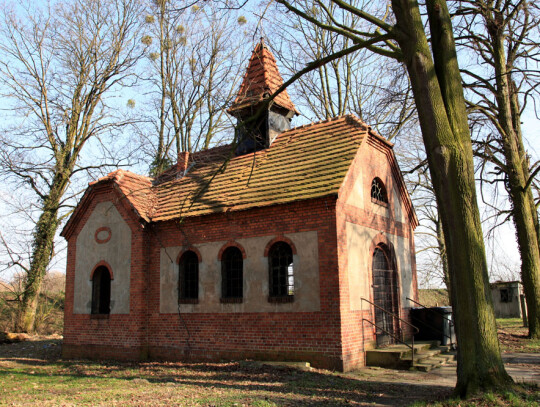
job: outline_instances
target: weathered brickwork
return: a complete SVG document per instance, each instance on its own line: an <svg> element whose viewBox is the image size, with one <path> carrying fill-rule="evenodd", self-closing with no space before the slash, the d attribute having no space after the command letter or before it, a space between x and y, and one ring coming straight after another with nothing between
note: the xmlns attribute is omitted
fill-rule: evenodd
<svg viewBox="0 0 540 407"><path fill-rule="evenodd" d="M110 315L104 319L95 319L90 315L72 313L75 246L76 230L69 240L64 351L66 357L98 357L133 358L146 357L170 359L179 358L205 359L209 360L251 357L261 359L309 360L322 367L342 369L340 337L338 271L336 247L335 212L335 198L330 197L285 205L186 219L181 222L171 222L150 225L143 229L129 210L123 207L115 193L104 191L96 194L76 228L80 228L96 203L104 201L116 201L116 205L133 232L132 253L132 273L130 315ZM317 231L320 275L320 312L279 313L159 314L159 261L161 248L176 246L187 247L204 242L229 241L249 237L274 235L278 239L285 234Z"/></svg>
<svg viewBox="0 0 540 407"><path fill-rule="evenodd" d="M242 123L238 145L221 146L194 153L180 152L178 163L154 179L119 169L91 184L61 234L68 240L65 318L63 352L65 357L186 360L257 359L310 361L313 366L347 371L363 365L365 349L374 345L373 313L372 260L376 249L384 247L389 270L378 268L377 274L391 273L398 286L393 307L406 320L410 306L406 297L417 297L413 233L417 221L390 144L354 115L347 115L290 129L290 120L298 111L284 90L270 106L263 103L267 95L283 83L274 57L262 40L254 50L237 98L228 111ZM278 241L290 245L281 259L286 263L274 268L275 258L268 259L271 246ZM266 127L252 123L246 130L247 120L260 106L266 109ZM221 261L225 248L236 246L243 255L236 258ZM195 252L199 263L177 264L187 249ZM248 143L240 137L245 132L258 134L264 142ZM178 299L178 286L187 285L189 275L190 296ZM280 296L269 294L283 276L286 281ZM376 178L377 194L371 199L371 181ZM92 281L92 272L100 265L97 277ZM222 273L228 278L223 290ZM246 153L230 157L232 151ZM110 280L101 267L109 269Z"/></svg>
<svg viewBox="0 0 540 407"><path fill-rule="evenodd" d="M374 321L374 308L367 301L361 301L363 310L352 310L350 305L351 297L361 295L351 290L347 273L356 272L348 267L348 251L346 226L347 222L362 226L377 232L371 242L368 254L368 269L358 270L371 287L372 278L371 261L375 247L380 244L392 246L391 239L396 236L404 238L410 243L406 256L410 257L410 283L413 299L417 299L416 269L412 223L405 215L403 219L397 219L395 207L405 203L390 191L399 190L396 184L401 180L393 170L390 155L383 142L374 138L367 139L373 148L360 150L340 190L339 198L336 205L336 225L340 288L340 302L343 361L345 371L365 365L365 350L375 347L375 327L364 319ZM382 179L388 192L388 217L375 214L369 209L378 204L371 202L370 187L372 180L377 177ZM406 320L410 320L409 312L410 308L409 302L402 298L403 289L400 285L398 292L399 316ZM350 198L355 188L362 188L364 192L363 204L352 202ZM401 322L400 326L406 339L411 337L409 326ZM404 271L397 269L399 283L405 280L400 274ZM370 289L369 301L373 302L373 293ZM395 321L396 331L399 322Z"/></svg>
<svg viewBox="0 0 540 407"><path fill-rule="evenodd" d="M373 308L358 297L363 295L354 284L369 287L372 279L370 261L376 246L381 242L392 249L398 241L408 245L396 253L397 277L400 287L398 300L400 317L409 319L409 306L404 293L417 297L413 231L415 220L409 219L408 201L403 199L403 189L397 167L388 147L373 135L363 142L370 146L360 149L337 195L259 208L227 212L163 222L147 223L140 219L123 195L119 193L112 182L99 184L77 212L68 235L68 252L63 356L124 359L211 360L231 359L306 360L318 367L341 370L351 370L364 364L364 351L375 344L374 327L362 319L373 321ZM254 312L183 313L181 303L179 313L160 313L160 257L163 248L182 247L182 251L205 243L222 242L235 245L236 240L259 237L269 237L260 254L266 257L272 243L279 240L292 243L285 235L302 232L317 232L320 307L314 312ZM99 202L112 202L132 231L129 314L94 315L73 313L76 243L77 235ZM349 263L351 248L347 230L362 230L370 237L365 254L368 267L356 270ZM385 183L388 193L388 206L381 207L371 201L370 184L376 176ZM405 335L411 335L406 326L401 325ZM361 273L353 279L350 273ZM223 304L232 307L236 304Z"/></svg>

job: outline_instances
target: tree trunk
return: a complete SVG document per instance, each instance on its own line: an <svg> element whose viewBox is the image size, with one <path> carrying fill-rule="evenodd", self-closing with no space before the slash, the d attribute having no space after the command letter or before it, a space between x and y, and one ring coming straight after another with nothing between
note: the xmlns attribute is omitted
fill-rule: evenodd
<svg viewBox="0 0 540 407"><path fill-rule="evenodd" d="M62 175L57 173L54 179L49 194L43 202L42 212L36 225L34 235L32 256L29 270L26 276L23 294L19 312L16 323L16 329L20 332L33 332L34 328L36 313L43 279L47 271L47 268L53 255L54 247L54 238L59 225L58 212L61 198L67 184L67 178Z"/></svg>
<svg viewBox="0 0 540 407"><path fill-rule="evenodd" d="M512 206L512 214L516 230L518 245L521 257L521 273L528 310L529 336L533 338L540 338L540 256L539 237L537 231L538 217L531 189L525 187L530 174L521 136L519 109L517 98L516 90L511 88L511 73L508 69L505 53L503 27L497 23L497 18L492 19L489 15L484 18L492 41L496 83L496 97L498 108L498 120L508 180L507 188Z"/></svg>
<svg viewBox="0 0 540 407"><path fill-rule="evenodd" d="M504 368L500 354L487 271L487 264L479 213L476 197L472 149L459 70L450 20L445 0L427 0L434 60L430 52L418 6L415 0L392 0L393 10L396 16L396 34L411 81L417 108L436 197L445 236L458 348L458 379L455 392L462 397L467 397L479 391L508 385L511 381Z"/></svg>
<svg viewBox="0 0 540 407"><path fill-rule="evenodd" d="M449 298L451 298L451 288L449 272L448 267L448 263L446 245L443 230L443 226L440 217L436 221L436 229L438 248L440 256L441 265L443 272L443 280L445 285L446 285Z"/></svg>

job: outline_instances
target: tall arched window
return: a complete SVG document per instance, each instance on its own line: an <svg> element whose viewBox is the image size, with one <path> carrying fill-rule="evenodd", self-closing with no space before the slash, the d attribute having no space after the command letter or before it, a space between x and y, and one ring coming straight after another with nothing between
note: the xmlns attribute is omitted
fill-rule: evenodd
<svg viewBox="0 0 540 407"><path fill-rule="evenodd" d="M192 302L198 299L199 279L199 262L197 254L190 250L182 254L179 263L179 301L183 301Z"/></svg>
<svg viewBox="0 0 540 407"><path fill-rule="evenodd" d="M243 259L242 252L237 247L231 246L224 251L221 261L222 269L222 299L226 300L237 299L235 300L242 299L243 295Z"/></svg>
<svg viewBox="0 0 540 407"><path fill-rule="evenodd" d="M107 267L103 266L99 266L93 273L92 282L92 295L91 314L109 314L110 312L111 277L110 273Z"/></svg>
<svg viewBox="0 0 540 407"><path fill-rule="evenodd" d="M275 297L283 297L292 299L294 295L294 281L293 258L293 252L291 246L284 242L280 241L272 245L269 251L268 257L269 263L269 294L270 298Z"/></svg>
<svg viewBox="0 0 540 407"><path fill-rule="evenodd" d="M371 194L372 202L373 202L381 204L388 204L388 198L386 189L384 185L384 184L380 178L374 178L372 182L371 189Z"/></svg>

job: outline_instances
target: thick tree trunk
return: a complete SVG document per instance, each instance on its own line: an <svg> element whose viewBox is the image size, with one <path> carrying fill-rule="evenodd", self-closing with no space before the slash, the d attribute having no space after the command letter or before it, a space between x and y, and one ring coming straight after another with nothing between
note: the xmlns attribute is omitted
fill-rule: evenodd
<svg viewBox="0 0 540 407"><path fill-rule="evenodd" d="M443 230L443 226L441 221L439 217L436 222L436 228L438 247L440 256L442 271L443 269L443 280L448 292L449 298L451 298L451 290L450 277L448 267L447 251L446 246Z"/></svg>
<svg viewBox="0 0 540 407"><path fill-rule="evenodd" d="M496 85L496 97L498 108L498 118L508 181L507 187L512 205L512 212L521 258L521 273L528 310L529 336L535 338L540 338L540 256L539 237L537 231L538 217L530 187L524 188L530 175L521 135L518 106L511 106L518 103L515 90L511 88L511 73L508 69L505 53L503 28L496 20L486 16L486 22L493 46L493 60L495 69Z"/></svg>
<svg viewBox="0 0 540 407"><path fill-rule="evenodd" d="M411 80L428 159L432 179L445 235L458 347L458 379L455 392L463 398L482 390L497 388L511 383L511 378L507 375L501 359L489 286L486 259L475 188L473 158L462 87L448 11L444 0L427 0L434 59L433 61L416 0L392 0L393 8L397 20L396 33Z"/></svg>
<svg viewBox="0 0 540 407"><path fill-rule="evenodd" d="M16 323L16 327L19 332L34 332L35 319L43 279L47 271L47 268L53 255L54 247L54 239L59 223L58 214L59 204L67 183L67 178L58 173L54 180L49 194L43 202L42 212L36 225L33 241L33 249L30 267L26 276L23 295Z"/></svg>

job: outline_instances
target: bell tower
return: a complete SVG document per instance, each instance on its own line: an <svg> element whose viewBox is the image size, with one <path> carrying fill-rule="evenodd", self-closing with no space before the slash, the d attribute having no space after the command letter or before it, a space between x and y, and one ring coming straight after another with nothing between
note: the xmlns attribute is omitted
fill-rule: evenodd
<svg viewBox="0 0 540 407"><path fill-rule="evenodd" d="M262 113L257 119L253 120L256 113L266 103L268 98L283 84L283 80L278 70L275 58L262 39L256 46L253 52L237 96L233 103L227 112L238 119L235 134L237 144L236 155L242 155L269 147L278 134L290 128L291 119L295 115L299 115L286 90L277 95L264 109Z"/></svg>

